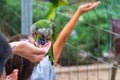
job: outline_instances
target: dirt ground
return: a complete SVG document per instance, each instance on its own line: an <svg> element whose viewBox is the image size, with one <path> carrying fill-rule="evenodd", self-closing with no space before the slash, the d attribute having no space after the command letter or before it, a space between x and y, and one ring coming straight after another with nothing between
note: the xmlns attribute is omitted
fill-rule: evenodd
<svg viewBox="0 0 120 80"><path fill-rule="evenodd" d="M112 72L111 68L112 70L112 65L104 64L93 64L95 65L83 66L79 66L65 67L58 66L56 67L55 68L57 74L56 78L58 79L56 80L111 80L111 72L112 74L111 70ZM118 69L117 71L115 80L120 80L120 72Z"/></svg>

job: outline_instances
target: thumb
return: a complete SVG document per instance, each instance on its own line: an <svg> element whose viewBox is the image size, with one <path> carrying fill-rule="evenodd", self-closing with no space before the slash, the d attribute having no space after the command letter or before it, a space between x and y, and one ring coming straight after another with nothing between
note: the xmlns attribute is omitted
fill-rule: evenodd
<svg viewBox="0 0 120 80"><path fill-rule="evenodd" d="M35 50L35 54L39 55L48 53L49 50L51 46L51 42L49 41L44 44L46 45L35 47L36 49Z"/></svg>
<svg viewBox="0 0 120 80"><path fill-rule="evenodd" d="M86 7L85 12L89 11L97 7L100 3L100 1L96 2L95 2L91 4L90 4Z"/></svg>
<svg viewBox="0 0 120 80"><path fill-rule="evenodd" d="M48 41L45 45L45 46L41 47L45 50L46 54L49 50L51 46L51 41Z"/></svg>

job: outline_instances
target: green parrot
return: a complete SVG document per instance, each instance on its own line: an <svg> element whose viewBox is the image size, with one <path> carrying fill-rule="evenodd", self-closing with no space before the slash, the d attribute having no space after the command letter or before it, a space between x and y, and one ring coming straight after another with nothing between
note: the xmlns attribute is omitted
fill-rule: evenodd
<svg viewBox="0 0 120 80"><path fill-rule="evenodd" d="M49 7L49 9L47 15L47 19L49 20L53 20L56 14L56 11L57 7L61 6L62 5L68 5L69 4L67 0L46 0L49 1L51 3L52 3Z"/></svg>
<svg viewBox="0 0 120 80"><path fill-rule="evenodd" d="M55 42L56 36L56 25L52 22L48 20L40 20L38 21L33 24L32 25L30 28L31 33L35 35L32 35L32 36L35 40L35 42L36 40L39 44L44 45L47 40L50 40L52 43L51 47L48 53L46 54L48 55L50 60L53 66L54 61L53 50L53 43Z"/></svg>

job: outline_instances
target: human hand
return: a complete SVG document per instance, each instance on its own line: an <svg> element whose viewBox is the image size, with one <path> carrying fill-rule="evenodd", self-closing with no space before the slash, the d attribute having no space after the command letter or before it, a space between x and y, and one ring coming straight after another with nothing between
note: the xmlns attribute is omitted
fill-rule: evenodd
<svg viewBox="0 0 120 80"><path fill-rule="evenodd" d="M9 75L7 75L5 80L18 80L18 69L14 69L12 73Z"/></svg>
<svg viewBox="0 0 120 80"><path fill-rule="evenodd" d="M13 51L15 54L25 58L34 63L37 63L42 60L48 51L51 45L51 43L49 40L47 43L46 42L44 46L40 47L40 48L35 46L32 42L26 41L16 41L18 42L13 42L9 44L17 46L13 49Z"/></svg>
<svg viewBox="0 0 120 80"><path fill-rule="evenodd" d="M89 11L97 7L100 3L100 1L96 1L98 2L84 4L80 6L78 7L80 8L78 8L81 14Z"/></svg>

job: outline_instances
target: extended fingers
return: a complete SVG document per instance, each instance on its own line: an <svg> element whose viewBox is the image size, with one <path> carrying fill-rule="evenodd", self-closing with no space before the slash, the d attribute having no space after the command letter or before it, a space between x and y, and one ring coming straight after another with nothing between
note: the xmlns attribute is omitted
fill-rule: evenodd
<svg viewBox="0 0 120 80"><path fill-rule="evenodd" d="M35 59L33 61L34 64L38 64L42 59L43 61L43 59L45 55L34 55Z"/></svg>
<svg viewBox="0 0 120 80"><path fill-rule="evenodd" d="M51 42L49 40L45 45L39 48L40 47L36 47L36 48L32 56L33 57L32 60L33 63L37 64L42 60L43 60L44 57L48 52L51 46Z"/></svg>
<svg viewBox="0 0 120 80"><path fill-rule="evenodd" d="M41 46L40 44L37 48L36 46L36 53L41 53L41 52L46 54L49 50L51 46L51 42L49 41L45 43L46 44Z"/></svg>
<svg viewBox="0 0 120 80"><path fill-rule="evenodd" d="M100 1L93 3L89 3L86 7L85 11L88 11L97 7L100 3Z"/></svg>

